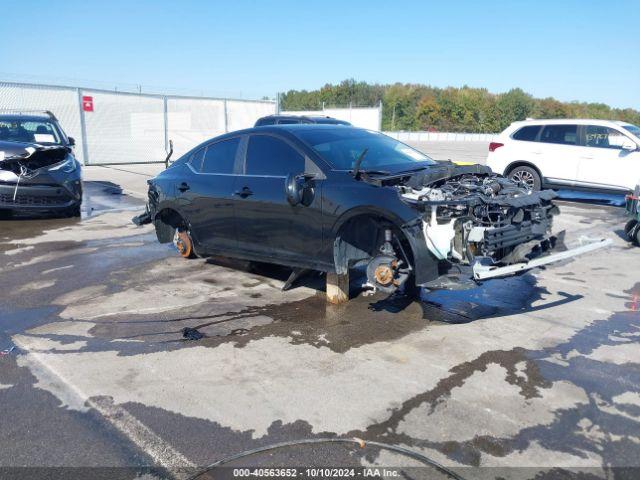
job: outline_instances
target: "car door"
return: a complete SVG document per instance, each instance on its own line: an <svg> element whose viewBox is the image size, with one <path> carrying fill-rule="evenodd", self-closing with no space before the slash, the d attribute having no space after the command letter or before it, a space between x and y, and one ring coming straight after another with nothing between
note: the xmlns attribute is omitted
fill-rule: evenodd
<svg viewBox="0 0 640 480"><path fill-rule="evenodd" d="M636 144L633 140L617 129L604 126L592 125L585 125L583 129L584 146L580 148L580 159L578 171L578 180L583 186L595 188L633 189L640 176L640 154L637 149L633 151L629 151L622 148L623 143Z"/></svg>
<svg viewBox="0 0 640 480"><path fill-rule="evenodd" d="M204 247L207 253L214 253L220 251L234 250L237 246L235 230L233 206L235 186L236 159L241 141L241 136L213 142L194 153L190 162L190 167L195 173L176 186L178 199L190 222L192 234L197 242Z"/></svg>
<svg viewBox="0 0 640 480"><path fill-rule="evenodd" d="M248 139L243 174L238 176L236 184L235 215L238 246L240 250L262 258L266 261L280 259L305 264L311 262L320 250L322 238L321 205L321 182L313 180L315 186L312 200L306 205L300 204L292 205L288 202L285 187L287 176L291 174L296 175L304 173L307 160L303 152L283 138L270 134L252 134Z"/></svg>
<svg viewBox="0 0 640 480"><path fill-rule="evenodd" d="M571 185L576 181L580 154L578 128L577 124L551 124L544 126L539 136L539 140L532 149L536 164L545 178L546 183L565 185Z"/></svg>

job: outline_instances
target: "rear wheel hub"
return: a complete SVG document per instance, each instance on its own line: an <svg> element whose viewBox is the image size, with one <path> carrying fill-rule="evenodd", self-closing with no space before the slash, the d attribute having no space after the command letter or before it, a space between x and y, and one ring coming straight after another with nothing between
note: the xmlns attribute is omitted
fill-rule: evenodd
<svg viewBox="0 0 640 480"><path fill-rule="evenodd" d="M192 242L189 235L187 231L176 231L174 238L174 244L180 255L185 258L189 258L192 254L193 250Z"/></svg>

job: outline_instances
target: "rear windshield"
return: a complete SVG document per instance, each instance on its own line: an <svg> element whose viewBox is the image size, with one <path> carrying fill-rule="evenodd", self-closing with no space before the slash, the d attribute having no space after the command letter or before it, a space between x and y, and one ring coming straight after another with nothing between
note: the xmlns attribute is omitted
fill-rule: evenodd
<svg viewBox="0 0 640 480"><path fill-rule="evenodd" d="M366 149L367 151L361 163L361 169L381 169L405 165L410 168L417 162L435 163L432 159L420 152L400 142L378 132L360 129L346 128L336 128L298 131L294 132L299 138L308 144L336 170L351 170L356 160Z"/></svg>

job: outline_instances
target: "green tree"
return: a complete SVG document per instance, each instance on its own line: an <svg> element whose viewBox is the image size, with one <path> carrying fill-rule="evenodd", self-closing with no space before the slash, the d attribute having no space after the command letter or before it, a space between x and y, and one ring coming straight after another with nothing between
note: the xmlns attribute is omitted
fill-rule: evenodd
<svg viewBox="0 0 640 480"><path fill-rule="evenodd" d="M502 130L515 121L519 121L524 120L533 115L535 104L533 98L518 87L498 96L496 106L499 117L499 129Z"/></svg>
<svg viewBox="0 0 640 480"><path fill-rule="evenodd" d="M440 107L436 98L434 95L424 95L419 101L416 111L416 115L420 130L430 131L431 130L437 130L439 125L440 115Z"/></svg>
<svg viewBox="0 0 640 480"><path fill-rule="evenodd" d="M505 93L493 94L484 89L465 86L461 88L448 87L443 89L421 84L370 84L352 79L348 79L336 84L327 84L315 91L291 90L281 96L281 109L286 110L318 110L324 107L377 106L381 101L383 105L382 127L386 130L422 130L433 129L441 131L482 132L499 132L514 121L523 120L528 117L547 118L592 118L622 120L636 124L640 123L640 112L631 108L615 109L601 103L563 102L553 98L536 99L519 88L515 88Z"/></svg>

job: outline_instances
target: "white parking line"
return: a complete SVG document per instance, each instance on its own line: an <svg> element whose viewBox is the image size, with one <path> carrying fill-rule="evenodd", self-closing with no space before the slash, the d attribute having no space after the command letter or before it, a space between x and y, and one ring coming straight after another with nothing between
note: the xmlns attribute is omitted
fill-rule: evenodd
<svg viewBox="0 0 640 480"><path fill-rule="evenodd" d="M27 345L21 345L21 341L16 341L17 346L28 353L30 367L39 367L41 373L45 372L51 377L51 382L67 390L64 397L73 398L72 402L76 405L85 405L96 410L103 418L123 434L132 442L149 456L159 466L164 467L175 479L182 479L190 476L186 470L196 468L195 464L189 460L154 432L121 406L113 404L112 398L106 397L89 398L74 385L70 383L58 372L54 370L48 365L39 353L29 352Z"/></svg>

